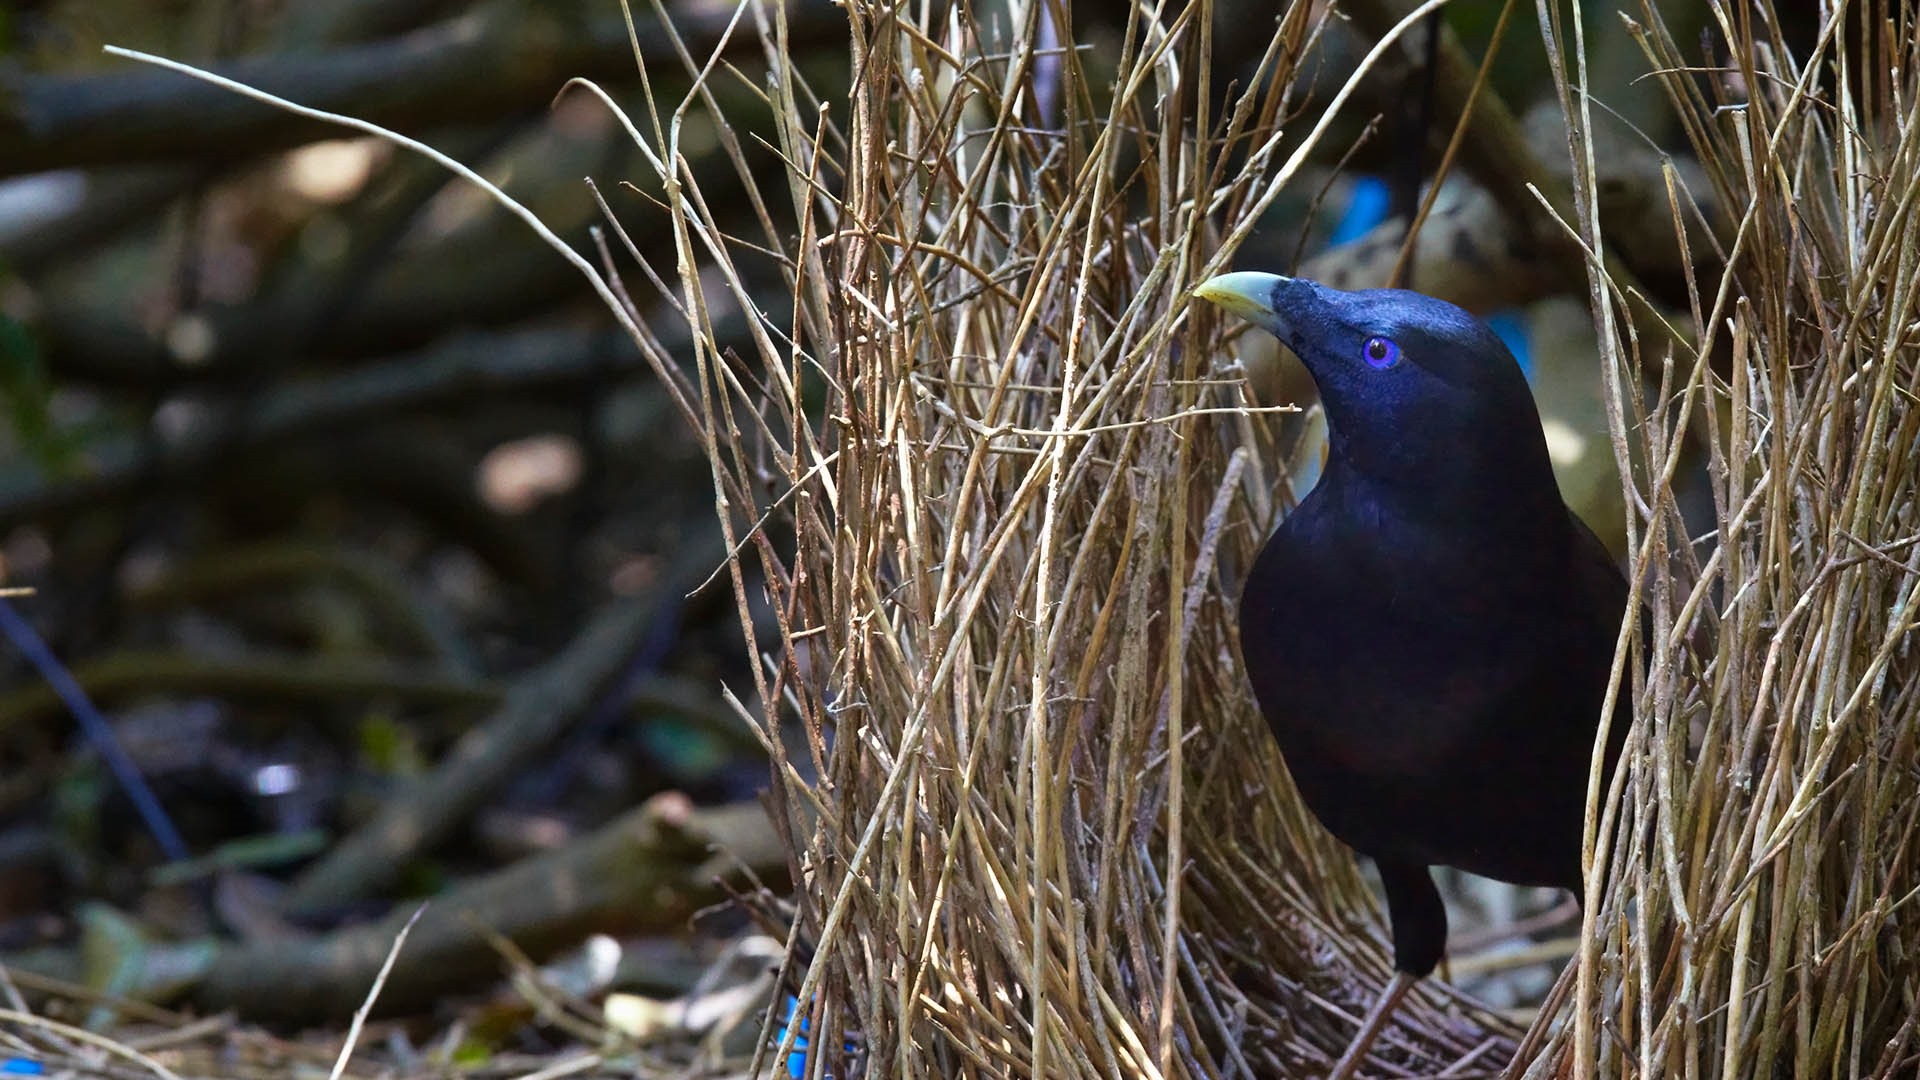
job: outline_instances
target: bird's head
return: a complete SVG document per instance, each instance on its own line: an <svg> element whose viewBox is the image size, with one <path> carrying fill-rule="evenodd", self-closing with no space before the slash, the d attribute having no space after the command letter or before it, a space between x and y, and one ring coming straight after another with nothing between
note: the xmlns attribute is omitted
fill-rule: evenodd
<svg viewBox="0 0 1920 1080"><path fill-rule="evenodd" d="M1496 468L1522 482L1552 481L1536 406L1519 365L1499 338L1481 321L1451 303L1406 290L1341 291L1307 280L1252 271L1214 276L1193 293L1271 332L1300 358L1317 385L1328 416L1332 456L1377 480L1446 495L1456 481L1486 481L1481 469Z"/></svg>

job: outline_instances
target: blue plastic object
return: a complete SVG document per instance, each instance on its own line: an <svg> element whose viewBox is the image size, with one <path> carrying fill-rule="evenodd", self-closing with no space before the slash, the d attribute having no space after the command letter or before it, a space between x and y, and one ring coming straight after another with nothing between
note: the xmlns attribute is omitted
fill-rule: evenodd
<svg viewBox="0 0 1920 1080"><path fill-rule="evenodd" d="M804 1015L799 1018L797 1032L793 1037L792 1049L786 1060L787 1075L794 1080L803 1080L807 1072L809 1039L807 1035L810 1025L810 1019ZM799 1004L796 996L789 994L783 996L781 1003L781 1022L774 1036L775 1047L786 1041L789 1029L798 1010ZM850 1055L858 1049L856 1043L849 1038L844 1043L844 1048ZM832 1072L823 1073L825 1080L832 1080Z"/></svg>
<svg viewBox="0 0 1920 1080"><path fill-rule="evenodd" d="M805 1034L795 1034L792 1038L792 1050L787 1059L787 1073L794 1080L800 1080L805 1076L809 1040ZM786 1043L790 1027L798 1007L797 997L791 994L783 996L781 1024L774 1037L776 1047ZM805 1016L799 1020L799 1032L807 1032L810 1022Z"/></svg>
<svg viewBox="0 0 1920 1080"><path fill-rule="evenodd" d="M1354 178L1348 206L1329 239L1330 246L1336 246L1357 240L1385 219L1390 205L1390 189L1384 180L1369 175Z"/></svg>
<svg viewBox="0 0 1920 1080"><path fill-rule="evenodd" d="M169 861L184 861L192 853L136 765L116 739L113 729L66 667L54 655L28 621L5 599L0 597L0 632L32 665L77 720L89 744L96 750Z"/></svg>
<svg viewBox="0 0 1920 1080"><path fill-rule="evenodd" d="M31 1059L20 1057L11 1057L0 1060L0 1075L9 1076L45 1076L46 1072L44 1065Z"/></svg>
<svg viewBox="0 0 1920 1080"><path fill-rule="evenodd" d="M1534 374L1534 366L1531 354L1529 328L1523 312L1518 309L1507 309L1489 316L1486 320L1489 326L1513 354L1530 382Z"/></svg>

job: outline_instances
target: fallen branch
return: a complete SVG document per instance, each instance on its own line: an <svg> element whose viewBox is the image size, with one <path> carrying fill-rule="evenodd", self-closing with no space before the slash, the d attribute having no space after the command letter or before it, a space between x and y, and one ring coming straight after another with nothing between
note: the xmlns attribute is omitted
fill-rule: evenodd
<svg viewBox="0 0 1920 1080"><path fill-rule="evenodd" d="M560 655L516 681L492 716L482 725L468 732L429 772L297 878L282 905L288 912L312 914L333 909L382 890L411 859L446 836L611 689L619 676L630 671L669 594L682 587L688 573L669 574L649 596L608 603ZM682 567L709 565L691 551L681 558Z"/></svg>
<svg viewBox="0 0 1920 1080"><path fill-rule="evenodd" d="M672 792L655 798L566 847L516 864L438 895L416 924L375 1005L377 1014L390 1014L427 1005L447 994L478 991L501 973L505 963L489 943L496 934L539 963L595 933L634 935L679 931L696 911L725 897L723 881L736 866L779 883L786 877L787 857L760 806L748 803L696 809L684 796ZM138 983L120 988L126 998L186 996L207 1012L230 1010L247 1018L293 1024L331 1022L359 1007L415 906L409 902L382 920L303 940L151 946ZM9 957L4 965L23 985L50 991L84 977L77 951L62 949Z"/></svg>
<svg viewBox="0 0 1920 1080"><path fill-rule="evenodd" d="M655 798L571 846L518 864L439 896L414 928L406 952L390 976L377 1007L381 1013L399 1012L496 976L502 961L487 945L482 927L502 935L538 962L592 933L641 933L680 928L700 908L723 896L715 880L737 862L770 877L783 877L787 862L762 809L751 803L696 811L683 795L671 794ZM273 942L222 951L192 994L206 1010L235 1009L251 1017L319 1021L344 1015L359 1003L412 905L406 905L384 920L304 943Z"/></svg>

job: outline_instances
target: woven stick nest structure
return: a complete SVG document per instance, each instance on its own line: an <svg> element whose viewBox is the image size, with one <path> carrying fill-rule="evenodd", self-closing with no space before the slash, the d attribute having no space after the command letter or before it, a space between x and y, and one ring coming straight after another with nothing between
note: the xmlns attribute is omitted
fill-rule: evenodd
<svg viewBox="0 0 1920 1080"><path fill-rule="evenodd" d="M1238 659L1232 603L1252 554L1289 502L1290 422L1252 403L1221 326L1185 294L1229 259L1339 104L1291 96L1325 14L1289 5L1257 74L1226 115L1214 115L1209 6L1138 8L1097 72L1039 3L990 19L958 8L851 3L852 101L819 102L784 53L779 15L759 13L780 178L759 183L767 235L751 243L725 237L673 161L674 125L652 126L682 251L682 284L666 291L705 334L729 310L752 313L752 351L703 350L678 385L710 448L742 616L763 665L754 720L775 757L774 813L792 840L800 891L790 972L811 1044L809 1075L927 1077L1304 1076L1326 1068L1388 970L1378 914L1350 858L1300 806L1249 696ZM1910 1075L1920 1048L1914 967L1920 960L1920 722L1914 631L1920 576L1915 330L1920 281L1914 27L1877 7L1796 57L1742 9L1715 5L1722 74L1704 80L1650 11L1635 26L1727 214L1707 217L1675 182L1675 244L1700 243L1690 311L1656 320L1607 273L1577 24L1547 24L1573 58L1554 72L1568 116L1575 200L1560 226L1586 247L1618 455L1632 480L1629 529L1649 645L1623 649L1619 690L1639 705L1628 768L1597 798L1583 948L1529 1037L1429 979L1375 1055L1414 1075L1497 1074L1552 1075ZM1692 535L1672 490L1683 460L1704 450L1714 520ZM770 316L749 281L771 266L785 282L788 311ZM798 1025L760 1067L786 1069Z"/></svg>
<svg viewBox="0 0 1920 1080"><path fill-rule="evenodd" d="M799 991L819 1075L958 1076L1300 1075L1334 1057L1387 969L1370 900L1352 863L1297 802L1239 670L1232 597L1252 555L1289 498L1271 416L1251 409L1216 320L1198 316L1185 299L1286 182L1279 132L1298 122L1287 93L1314 26L1302 5L1280 27L1255 85L1229 117L1208 116L1208 31L1200 8L1166 21L1137 16L1112 71L1091 72L1079 51L1055 45L1040 6L1002 27L854 5L852 108L821 110L791 68L778 68L771 97L798 235L787 240L792 325L767 326L756 356L705 355L702 399L728 522L755 552L779 627L759 697L798 714L809 737L793 746L764 726L780 770L776 802L800 854ZM1432 986L1395 1040L1413 1067L1436 1071L1517 1034ZM699 259L732 283L738 251L708 249ZM853 1045L857 1064L817 1050Z"/></svg>

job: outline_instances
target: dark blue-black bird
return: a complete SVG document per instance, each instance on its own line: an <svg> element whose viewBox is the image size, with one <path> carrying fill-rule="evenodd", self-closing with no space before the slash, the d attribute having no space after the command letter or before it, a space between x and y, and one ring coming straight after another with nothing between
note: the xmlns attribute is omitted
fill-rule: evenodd
<svg viewBox="0 0 1920 1080"><path fill-rule="evenodd" d="M1247 579L1240 607L1240 647L1256 696L1305 803L1334 835L1376 862L1387 898L1397 974L1332 1075L1350 1075L1405 991L1440 961L1447 937L1444 907L1427 868L1444 864L1505 881L1582 890L1581 848L1588 775L1629 588L1604 546L1561 500L1530 388L1509 350L1482 322L1450 303L1404 290L1337 291L1314 282L1261 273L1233 273L1207 280L1194 294L1273 333L1301 359L1319 389L1328 422L1328 455L1320 480L1266 542ZM1603 761L1610 773L1631 716L1623 692Z"/></svg>

